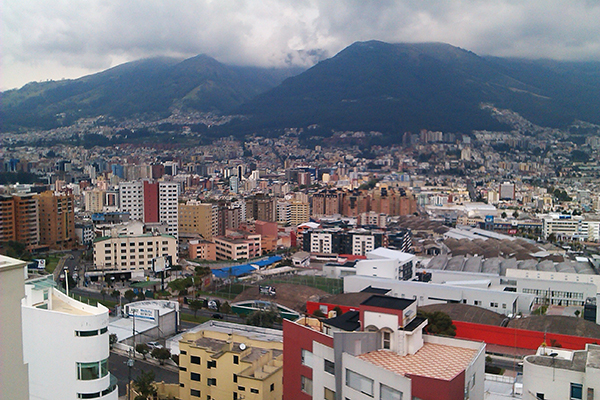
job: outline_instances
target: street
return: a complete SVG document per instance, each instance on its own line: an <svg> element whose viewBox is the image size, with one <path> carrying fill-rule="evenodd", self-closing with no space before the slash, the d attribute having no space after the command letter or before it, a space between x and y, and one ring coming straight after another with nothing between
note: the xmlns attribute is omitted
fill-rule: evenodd
<svg viewBox="0 0 600 400"><path fill-rule="evenodd" d="M137 359L136 357L134 365L131 370L131 379L134 380L140 375L141 371L154 371L156 382L175 383L179 383L179 376L178 372L174 372L146 362L145 363L139 354ZM119 396L124 396L126 393L126 387L128 376L127 357L111 352L109 360L109 370L118 380L119 389L118 390Z"/></svg>

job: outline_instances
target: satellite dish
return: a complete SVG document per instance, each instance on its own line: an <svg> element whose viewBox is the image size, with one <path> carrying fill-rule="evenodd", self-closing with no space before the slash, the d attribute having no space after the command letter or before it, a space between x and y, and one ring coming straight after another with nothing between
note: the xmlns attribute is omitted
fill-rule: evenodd
<svg viewBox="0 0 600 400"><path fill-rule="evenodd" d="M240 350L242 350L242 351L246 349L246 345L243 343L242 342L239 346Z"/></svg>

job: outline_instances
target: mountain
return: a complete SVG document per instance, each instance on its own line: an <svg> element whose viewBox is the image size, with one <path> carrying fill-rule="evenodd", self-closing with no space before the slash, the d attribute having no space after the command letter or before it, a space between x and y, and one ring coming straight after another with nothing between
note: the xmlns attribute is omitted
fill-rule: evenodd
<svg viewBox="0 0 600 400"><path fill-rule="evenodd" d="M262 68L227 66L206 55L201 55L185 60L170 58L155 58L126 63L99 73L72 80L31 83L18 90L13 90L2 93L2 103L0 107L1 131L23 128L51 128L72 123L79 118L103 115L119 118L168 115L173 108L188 109L205 112L226 113L259 94L277 85L286 78L303 71L297 68L266 69Z"/></svg>
<svg viewBox="0 0 600 400"><path fill-rule="evenodd" d="M475 129L499 129L506 128L480 108L481 103L491 103L498 107L510 109L542 126L563 127L577 119L600 124L600 63L565 63L549 61L532 61L486 57L443 43L412 43L392 44L376 41L356 42L328 60L323 61L301 74L287 79L280 85L256 97L240 107L236 112L248 115L252 125L249 129L265 128L302 127L316 124L326 129L379 131L388 133L417 132L423 129L466 132Z"/></svg>

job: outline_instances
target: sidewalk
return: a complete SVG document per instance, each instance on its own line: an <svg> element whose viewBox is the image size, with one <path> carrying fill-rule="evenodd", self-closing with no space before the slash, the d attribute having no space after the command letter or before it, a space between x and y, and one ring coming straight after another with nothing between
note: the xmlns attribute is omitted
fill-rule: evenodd
<svg viewBox="0 0 600 400"><path fill-rule="evenodd" d="M153 365L170 371L179 373L179 368L174 361L170 359L165 361L164 365L160 365L160 362L149 355L147 355L145 361L141 354L137 353L136 352L134 360L137 362L145 363L149 365ZM127 351L113 347L110 351L114 353L125 357L129 357L129 353Z"/></svg>

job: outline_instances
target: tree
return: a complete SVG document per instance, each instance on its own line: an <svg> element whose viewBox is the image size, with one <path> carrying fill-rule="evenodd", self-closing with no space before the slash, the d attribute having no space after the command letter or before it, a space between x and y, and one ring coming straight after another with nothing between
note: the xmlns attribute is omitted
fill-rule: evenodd
<svg viewBox="0 0 600 400"><path fill-rule="evenodd" d="M439 311L435 311L430 313L424 312L420 312L420 315L428 320L428 323L425 329L427 333L439 335L455 337L456 333L456 326L452 324L452 320L447 313Z"/></svg>
<svg viewBox="0 0 600 400"><path fill-rule="evenodd" d="M512 215L514 218L518 218L519 214L518 211L515 210Z"/></svg>
<svg viewBox="0 0 600 400"><path fill-rule="evenodd" d="M189 305L190 309L194 311L194 318L196 318L197 311L201 309L203 306L203 301L201 300L191 300L189 303Z"/></svg>
<svg viewBox="0 0 600 400"><path fill-rule="evenodd" d="M139 301L141 301L145 299L146 298L145 294L143 290L140 290L138 293L137 297Z"/></svg>
<svg viewBox="0 0 600 400"><path fill-rule="evenodd" d="M172 358L171 357L171 353L169 349L165 348L154 348L151 353L151 356L159 360L160 364L164 366L165 360Z"/></svg>
<svg viewBox="0 0 600 400"><path fill-rule="evenodd" d="M501 215L502 218L506 218L507 216L506 212L502 212Z"/></svg>
<svg viewBox="0 0 600 400"><path fill-rule="evenodd" d="M275 323L281 322L281 316L274 310L258 310L248 316L246 320L246 324L256 326L268 328L272 328Z"/></svg>
<svg viewBox="0 0 600 400"><path fill-rule="evenodd" d="M124 297L129 301L127 302L132 302L133 300L136 296L135 292L131 289L129 289L124 293Z"/></svg>
<svg viewBox="0 0 600 400"><path fill-rule="evenodd" d="M146 353L147 355L150 351L150 347L146 344L144 343L140 343L135 346L135 351L138 353L142 354L143 358L146 359Z"/></svg>
<svg viewBox="0 0 600 400"><path fill-rule="evenodd" d="M221 312L227 314L231 313L231 308L230 304L226 301L221 305L220 310Z"/></svg>
<svg viewBox="0 0 600 400"><path fill-rule="evenodd" d="M111 293L111 297L115 298L118 301L120 299L121 295L120 291L115 289Z"/></svg>
<svg viewBox="0 0 600 400"><path fill-rule="evenodd" d="M103 302L105 299L105 297L107 293L105 289L103 287L100 292Z"/></svg>
<svg viewBox="0 0 600 400"><path fill-rule="evenodd" d="M117 335L113 333L112 332L109 336L109 344L110 348L111 348L117 343L118 339Z"/></svg>
<svg viewBox="0 0 600 400"><path fill-rule="evenodd" d="M154 384L154 371L142 371L140 375L133 382L133 387L138 394L140 394L134 399L145 400L153 396L158 392Z"/></svg>

